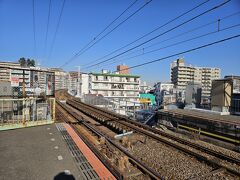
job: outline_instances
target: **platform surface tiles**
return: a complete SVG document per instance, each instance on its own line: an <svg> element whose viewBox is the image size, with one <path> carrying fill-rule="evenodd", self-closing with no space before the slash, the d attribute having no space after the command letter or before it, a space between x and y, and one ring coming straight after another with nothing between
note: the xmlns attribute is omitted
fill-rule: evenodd
<svg viewBox="0 0 240 180"><path fill-rule="evenodd" d="M79 149L65 128L63 124L58 124L44 125L40 126L4 131L0 131L0 152L1 156L0 165L0 180L39 180L59 180L66 179L70 180L79 179L100 179L98 175L91 165Z"/></svg>

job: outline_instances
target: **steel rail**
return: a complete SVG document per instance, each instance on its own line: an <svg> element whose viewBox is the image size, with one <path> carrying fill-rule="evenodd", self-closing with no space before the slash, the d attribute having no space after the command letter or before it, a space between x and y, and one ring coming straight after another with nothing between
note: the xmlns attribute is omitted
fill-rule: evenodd
<svg viewBox="0 0 240 180"><path fill-rule="evenodd" d="M190 150L165 139L164 139L141 127L136 126L136 122L134 122L128 119L127 118L127 122L125 118L125 122L123 121L117 121L117 123L119 123L131 128L137 132L148 136L152 138L162 142L170 146L180 150L197 158L198 159L203 160L208 163L218 167L225 168L227 171L239 176L240 176L240 172L227 166L223 165L220 163L209 159L204 156ZM219 157L221 157L222 161L223 160L229 159L228 160L237 164L238 164L239 160L234 158L233 157L222 154L219 152L214 151L207 148L204 148L201 146L196 147L194 143L191 143L182 139L180 140L190 147L192 147L191 146L198 150L202 151L209 154ZM100 110L100 109L96 107L94 108L93 108L91 114L90 112L86 113L91 116L93 113ZM79 109L76 105L75 108L79 110L84 111L84 109ZM179 143L180 139L181 138L178 138L174 137L174 139L178 140ZM78 102L78 104L80 104L83 106L86 104ZM137 125L141 126L142 124L137 123ZM160 130L156 133L160 134ZM85 105L88 107L89 109L89 105ZM154 129L152 128L148 127L152 130ZM131 123L128 122L131 121Z"/></svg>
<svg viewBox="0 0 240 180"><path fill-rule="evenodd" d="M76 119L78 120L80 119L79 123L83 124L86 127L96 134L100 137L104 137L107 141L118 149L122 152L136 165L146 173L150 176L155 179L164 179L161 175L154 170L148 167L142 162L140 161L136 158L130 153L129 154L128 150L119 145L106 135L100 132L92 126L84 121L84 120L78 117L80 116L68 109L68 108L58 101L57 102L62 108L70 114Z"/></svg>
<svg viewBox="0 0 240 180"><path fill-rule="evenodd" d="M189 141L175 136L161 131L144 124L132 120L128 118L118 114L110 112L107 110L101 109L98 107L92 107L91 105L85 104L77 100L74 100L75 102L84 104L85 105L92 108L92 110L97 111L101 111L104 113L100 113L103 115L106 114L114 116L114 118L118 117L118 119L116 120L122 120L128 123L133 124L144 129L149 131L160 135L171 139L183 144L187 145L191 147L201 151L217 157L223 159L221 160L226 160L230 162L235 163L240 165L240 159L237 159L231 156L226 155L220 152L215 151L206 147L200 145ZM125 123L121 121L117 121L119 123L124 123L124 125L128 126L129 125ZM132 128L134 128L133 125Z"/></svg>
<svg viewBox="0 0 240 180"><path fill-rule="evenodd" d="M116 178L121 180L123 179L123 175L117 169L111 165L111 162L104 157L94 145L87 140L87 138L80 133L78 129L74 123L65 121L67 123L73 128L78 135L84 142L93 152L98 158L107 168ZM78 123L83 123L82 117L78 115L72 111L71 111L65 108L68 108L62 105L64 104L60 103L62 102L56 101L58 105L62 108L69 114L76 119ZM63 119L69 119L61 112L59 112L59 115L63 117ZM101 137L101 135L97 133L94 133L99 137Z"/></svg>

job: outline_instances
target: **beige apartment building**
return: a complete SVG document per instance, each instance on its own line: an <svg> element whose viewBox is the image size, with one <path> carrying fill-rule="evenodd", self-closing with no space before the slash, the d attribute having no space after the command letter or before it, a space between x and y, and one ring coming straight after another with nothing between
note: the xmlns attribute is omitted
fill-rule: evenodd
<svg viewBox="0 0 240 180"><path fill-rule="evenodd" d="M0 81L11 81L11 69L9 68L14 67L17 68L15 67L20 67L20 64L19 63L11 62L0 62Z"/></svg>
<svg viewBox="0 0 240 180"><path fill-rule="evenodd" d="M63 70L64 69L58 68L50 68L50 70L54 72L55 76L55 90L66 89L68 89L68 83L69 85L68 80L69 76L68 73Z"/></svg>
<svg viewBox="0 0 240 180"><path fill-rule="evenodd" d="M207 67L196 67L191 65L187 65L184 60L185 59L179 59L171 63L171 81L177 89L179 91L184 93L189 82L200 83L202 86L202 98L206 98L210 97L211 93L212 80L219 79L221 75L221 71L219 68Z"/></svg>

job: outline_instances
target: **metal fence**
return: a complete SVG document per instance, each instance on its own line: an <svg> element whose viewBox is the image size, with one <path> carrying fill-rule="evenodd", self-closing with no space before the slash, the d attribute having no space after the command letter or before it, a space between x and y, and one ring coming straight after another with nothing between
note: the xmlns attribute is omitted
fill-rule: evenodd
<svg viewBox="0 0 240 180"><path fill-rule="evenodd" d="M54 96L55 86L55 77L54 72L42 69L23 68L5 67L1 67L0 65L0 97L24 98L27 97L48 96Z"/></svg>
<svg viewBox="0 0 240 180"><path fill-rule="evenodd" d="M132 117L135 117L135 112L138 110L144 109L148 109L150 107L143 106L140 102L134 101L129 101L125 99L119 98L109 98L101 96L91 95L85 95L82 97L82 101L88 104L94 105L100 107L102 107L120 114L125 115Z"/></svg>
<svg viewBox="0 0 240 180"><path fill-rule="evenodd" d="M0 130L13 129L17 128L33 126L37 125L53 123L55 119L55 100L54 98L42 99L34 98L10 99L4 98L6 99L0 99Z"/></svg>

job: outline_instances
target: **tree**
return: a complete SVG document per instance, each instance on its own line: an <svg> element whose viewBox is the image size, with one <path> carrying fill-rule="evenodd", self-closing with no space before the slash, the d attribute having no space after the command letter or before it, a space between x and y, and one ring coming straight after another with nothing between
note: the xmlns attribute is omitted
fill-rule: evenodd
<svg viewBox="0 0 240 180"><path fill-rule="evenodd" d="M21 58L17 61L20 63L21 67L26 67L35 66L35 60L33 59L29 59L28 57L27 61L24 57Z"/></svg>
<svg viewBox="0 0 240 180"><path fill-rule="evenodd" d="M21 67L26 67L27 63L25 58L23 57L19 59L18 62L20 63Z"/></svg>
<svg viewBox="0 0 240 180"><path fill-rule="evenodd" d="M31 59L33 60L30 60L30 66L34 66L35 68L35 60Z"/></svg>
<svg viewBox="0 0 240 180"><path fill-rule="evenodd" d="M27 66L30 67L31 60L28 58L27 61Z"/></svg>

